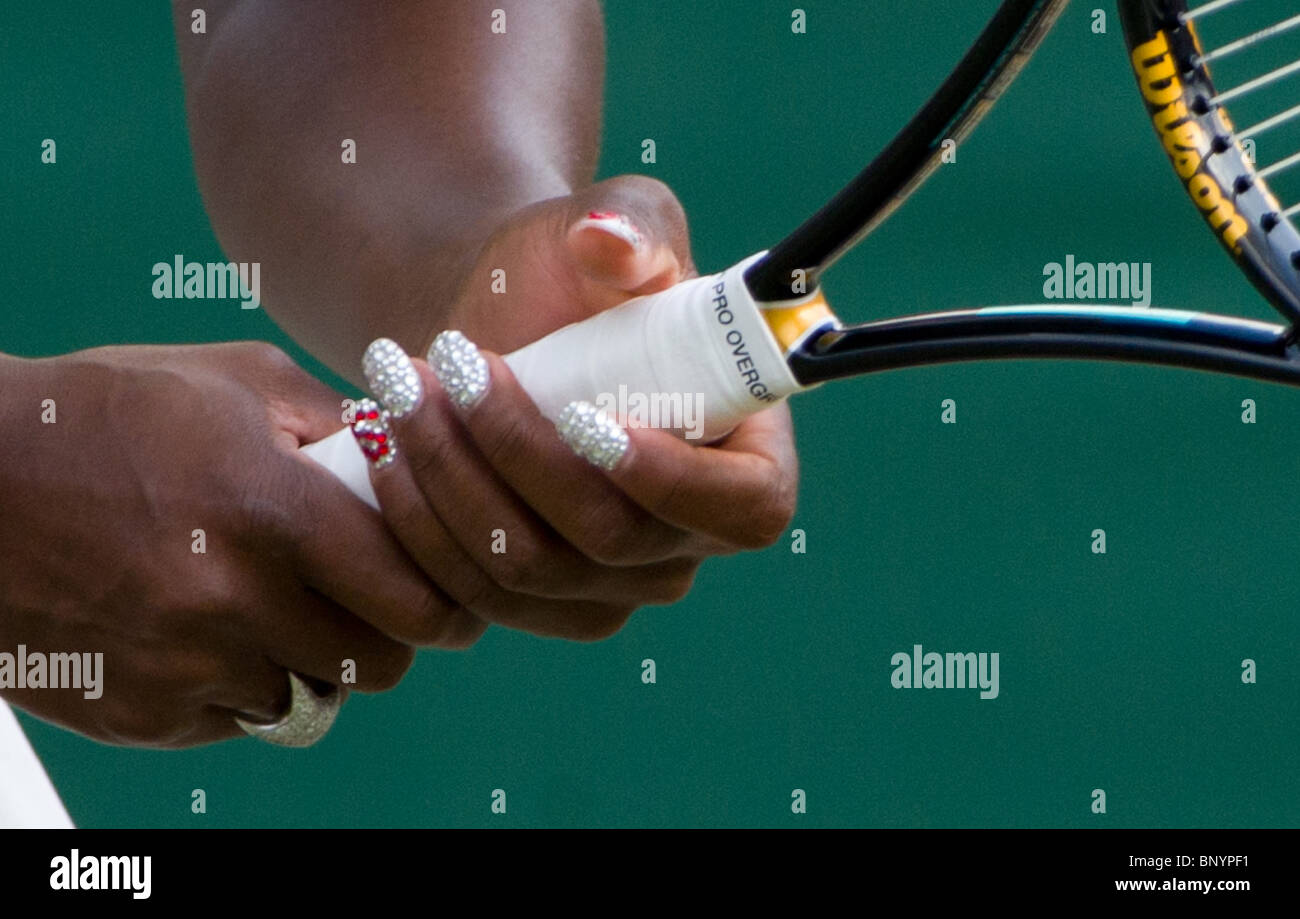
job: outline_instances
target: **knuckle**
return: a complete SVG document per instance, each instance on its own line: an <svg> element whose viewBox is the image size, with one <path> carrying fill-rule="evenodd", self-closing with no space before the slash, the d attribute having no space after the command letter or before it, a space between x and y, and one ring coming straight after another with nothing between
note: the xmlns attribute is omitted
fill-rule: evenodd
<svg viewBox="0 0 1300 919"><path fill-rule="evenodd" d="M183 721L174 722L166 726L161 726L155 729L152 740L146 742L147 746L163 749L180 749L192 746L199 742L196 738L200 730L200 726L197 718L190 718Z"/></svg>
<svg viewBox="0 0 1300 919"><path fill-rule="evenodd" d="M661 602L672 604L679 602L687 597L693 587L699 563L693 562L666 577L664 581L664 591Z"/></svg>
<svg viewBox="0 0 1300 919"><path fill-rule="evenodd" d="M170 673L166 683L166 691L173 699L190 704L203 704L210 701L215 688L223 684L229 677L230 667L218 656L205 650L198 650L181 647L168 649L166 653ZM194 618L198 621L229 611L229 607L206 606L206 611L198 613ZM136 668L138 673L148 663L142 660ZM235 611L235 617L243 616L243 611ZM156 656L157 652L149 651L150 656Z"/></svg>
<svg viewBox="0 0 1300 919"><path fill-rule="evenodd" d="M397 436L400 453L404 455L414 478L423 485L440 481L451 463L456 461L452 447L452 438L437 436L420 427L413 420L409 422L401 421Z"/></svg>
<svg viewBox="0 0 1300 919"><path fill-rule="evenodd" d="M672 510L680 500L680 496L687 482L688 473L686 467L676 463L672 468L671 479L664 483L664 487L650 502L647 508L652 515L659 518L668 518L672 516Z"/></svg>
<svg viewBox="0 0 1300 919"><path fill-rule="evenodd" d="M510 418L493 427L491 431L486 433L481 444L482 454L489 464L495 468L500 468L511 461L535 452L530 441L529 429L525 419L516 413Z"/></svg>
<svg viewBox="0 0 1300 919"><path fill-rule="evenodd" d="M651 221L659 226L680 257L689 261L689 251L688 220L684 207L669 185L658 179L646 176L634 176L632 178L651 215Z"/></svg>
<svg viewBox="0 0 1300 919"><path fill-rule="evenodd" d="M298 368L290 356L280 348L267 342L255 341L243 343L241 347L247 350L246 358L251 364L264 370L280 372Z"/></svg>
<svg viewBox="0 0 1300 919"><path fill-rule="evenodd" d="M623 181L627 188L647 202L651 207L655 208L660 216L669 218L678 223L685 224L685 211L674 191L668 184L658 178L641 174L628 175Z"/></svg>
<svg viewBox="0 0 1300 919"><path fill-rule="evenodd" d="M679 602L687 596L693 585L696 572L702 561L693 559L663 563L647 570L637 592L637 598L640 603L648 605L671 605Z"/></svg>
<svg viewBox="0 0 1300 919"><path fill-rule="evenodd" d="M623 527L611 527L603 531L599 531L579 546L585 555L594 562L604 566L617 567L635 563L641 556L640 538Z"/></svg>
<svg viewBox="0 0 1300 919"><path fill-rule="evenodd" d="M797 488L789 478L781 476L766 484L754 501L752 514L748 530L754 548L764 548L772 545L778 541L793 518L796 506Z"/></svg>
<svg viewBox="0 0 1300 919"><path fill-rule="evenodd" d="M407 539L415 534L428 533L432 528L435 532L440 526L432 510L427 503L421 500L384 500L390 496L386 480L376 481L376 492L380 499L380 510L385 522L393 532Z"/></svg>
<svg viewBox="0 0 1300 919"><path fill-rule="evenodd" d="M626 624L637 608L622 606L610 606L594 612L581 623L580 631L575 640L586 642L594 642L606 640L619 632Z"/></svg>
<svg viewBox="0 0 1300 919"><path fill-rule="evenodd" d="M275 544L296 543L301 522L279 501L255 495L247 495L241 503L241 515L243 519L242 531L253 534L257 534Z"/></svg>
<svg viewBox="0 0 1300 919"><path fill-rule="evenodd" d="M507 594L486 572L477 569L470 575L472 579L458 597L463 608L474 616L482 614L495 619L503 612L508 612L510 607Z"/></svg>
<svg viewBox="0 0 1300 919"><path fill-rule="evenodd" d="M639 607L622 602L586 604L561 622L557 621L539 633L582 643L592 643L606 640L619 632Z"/></svg>
<svg viewBox="0 0 1300 919"><path fill-rule="evenodd" d="M480 639L487 629L487 623L468 613L464 613L453 618L455 621L449 626L444 642L439 646L447 650L465 650L471 647Z"/></svg>
<svg viewBox="0 0 1300 919"><path fill-rule="evenodd" d="M302 482L291 476L271 474L267 469L258 474L250 476L243 490L236 498L236 531L253 537L260 543L259 548L287 548L299 544L306 533L307 522L313 515L294 510L308 508L311 503Z"/></svg>
<svg viewBox="0 0 1300 919"><path fill-rule="evenodd" d="M410 644L429 647L441 646L446 638L451 623L459 609L450 603L433 588L424 591L411 620L404 624L403 634L393 637Z"/></svg>
<svg viewBox="0 0 1300 919"><path fill-rule="evenodd" d="M367 663L362 672L365 676L364 683L366 689L370 691L384 692L395 688L405 676L414 662L415 652L413 648L405 645L398 645L385 652L375 655L373 660Z"/></svg>
<svg viewBox="0 0 1300 919"><path fill-rule="evenodd" d="M613 566L631 564L644 559L647 554L646 535L651 528L638 525L619 505L619 501L611 499L596 504L580 523L573 541L576 547L586 556L599 564Z"/></svg>
<svg viewBox="0 0 1300 919"><path fill-rule="evenodd" d="M509 551L493 558L491 565L491 576L498 586L508 592L521 593L534 593L544 586L549 578L544 574L548 567L545 563L545 553L534 541L526 539L519 539L510 545Z"/></svg>
<svg viewBox="0 0 1300 919"><path fill-rule="evenodd" d="M160 745L165 743L167 737L174 732L167 728L160 714L156 713L142 705L128 705L118 705L104 713L100 722L100 729L111 743L124 746L139 746Z"/></svg>

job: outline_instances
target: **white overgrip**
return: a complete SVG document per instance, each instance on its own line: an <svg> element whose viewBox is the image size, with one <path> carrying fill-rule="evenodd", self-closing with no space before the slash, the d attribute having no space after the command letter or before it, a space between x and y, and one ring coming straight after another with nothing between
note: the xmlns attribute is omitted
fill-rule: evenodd
<svg viewBox="0 0 1300 919"><path fill-rule="evenodd" d="M379 509L379 503L369 478L368 463L349 427L343 429L315 443L305 445L300 448L300 452L335 474L354 494L375 509Z"/></svg>
<svg viewBox="0 0 1300 919"><path fill-rule="evenodd" d="M504 358L543 415L554 420L571 401L587 401L601 408L629 411L620 423L648 423L706 444L727 435L747 417L803 389L788 369L783 351L742 279L744 271L761 253L717 275L689 280L660 293L638 298L556 331ZM347 429L302 449L304 453L339 476L360 498L377 507L365 459Z"/></svg>
<svg viewBox="0 0 1300 919"><path fill-rule="evenodd" d="M656 425L683 436L694 435L706 443L725 436L747 417L802 389L791 373L761 311L743 282L743 272L752 258L720 274L683 282L664 292L638 298L557 331L504 358L544 415L553 419L572 401L584 400L600 407L638 405L674 406L691 399L702 425L689 430L678 418L659 413Z"/></svg>

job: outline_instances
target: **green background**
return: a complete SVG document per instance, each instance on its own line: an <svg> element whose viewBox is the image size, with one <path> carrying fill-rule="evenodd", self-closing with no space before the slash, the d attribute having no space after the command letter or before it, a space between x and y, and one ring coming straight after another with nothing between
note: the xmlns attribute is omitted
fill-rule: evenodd
<svg viewBox="0 0 1300 919"><path fill-rule="evenodd" d="M792 554L788 539L767 551L707 563L686 602L640 612L620 635L597 645L567 644L494 629L469 653L427 652L395 692L351 699L334 731L315 749L289 753L248 740L178 753L105 747L24 716L24 724L80 826L1293 826L1300 823L1297 658L1300 393L1283 387L1163 368L1030 361L915 369L832 386L796 400L803 478L795 526L806 531L807 554ZM174 41L164 5L9 2L0 11L3 351L37 356L108 343L271 339L319 371L264 315L224 303L152 299L150 266L179 252L196 261L221 259L192 178ZM996 4L989 0L807 3L809 34L791 34L790 2L662 0L611 4L604 175L645 171L672 184L686 205L699 266L715 270L775 241L862 166L928 95ZM1162 155L1133 90L1117 19L1094 35L1090 4L1075 2L1028 71L979 132L913 201L829 275L830 296L846 321L947 307L1040 301L1043 264L1064 260L1153 262L1156 304L1267 317L1267 308L1199 224ZM933 651L999 651L1001 693L892 689L890 657L918 643ZM39 163L42 138L58 140L58 165ZM208 814L190 814L191 789L207 790ZM490 814L492 789L508 791L508 814ZM958 424L940 424L940 402L956 399ZM1259 684L1241 682L1242 659L1258 661ZM1092 789L1107 791L1108 814L1090 813ZM808 814L791 814L793 788L807 790ZM642 659L657 661L658 684L640 682ZM645 137L657 140L658 163L639 162ZM1106 529L1108 553L1090 552L1092 529ZM1258 424L1241 423L1244 398L1258 402Z"/></svg>

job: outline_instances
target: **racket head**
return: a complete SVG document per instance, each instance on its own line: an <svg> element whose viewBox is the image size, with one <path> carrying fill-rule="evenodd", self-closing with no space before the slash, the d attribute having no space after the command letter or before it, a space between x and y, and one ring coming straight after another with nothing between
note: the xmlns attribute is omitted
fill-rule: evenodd
<svg viewBox="0 0 1300 919"><path fill-rule="evenodd" d="M1119 0L1119 10L1132 67L1150 120L1184 188L1219 241L1265 298L1292 323L1300 321L1300 235L1286 205L1273 193L1267 178L1269 167L1256 166L1246 149L1246 133L1238 130L1230 112L1233 90L1216 85L1197 32L1196 14L1216 4L1189 9L1186 0ZM1292 78L1300 87L1300 72Z"/></svg>

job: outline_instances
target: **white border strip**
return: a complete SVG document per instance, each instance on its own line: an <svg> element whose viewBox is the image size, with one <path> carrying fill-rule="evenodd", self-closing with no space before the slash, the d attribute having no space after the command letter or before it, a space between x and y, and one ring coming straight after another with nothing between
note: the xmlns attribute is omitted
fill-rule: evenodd
<svg viewBox="0 0 1300 919"><path fill-rule="evenodd" d="M0 699L0 829L35 828L72 829L74 825L59 796L21 728L16 716L4 702Z"/></svg>

